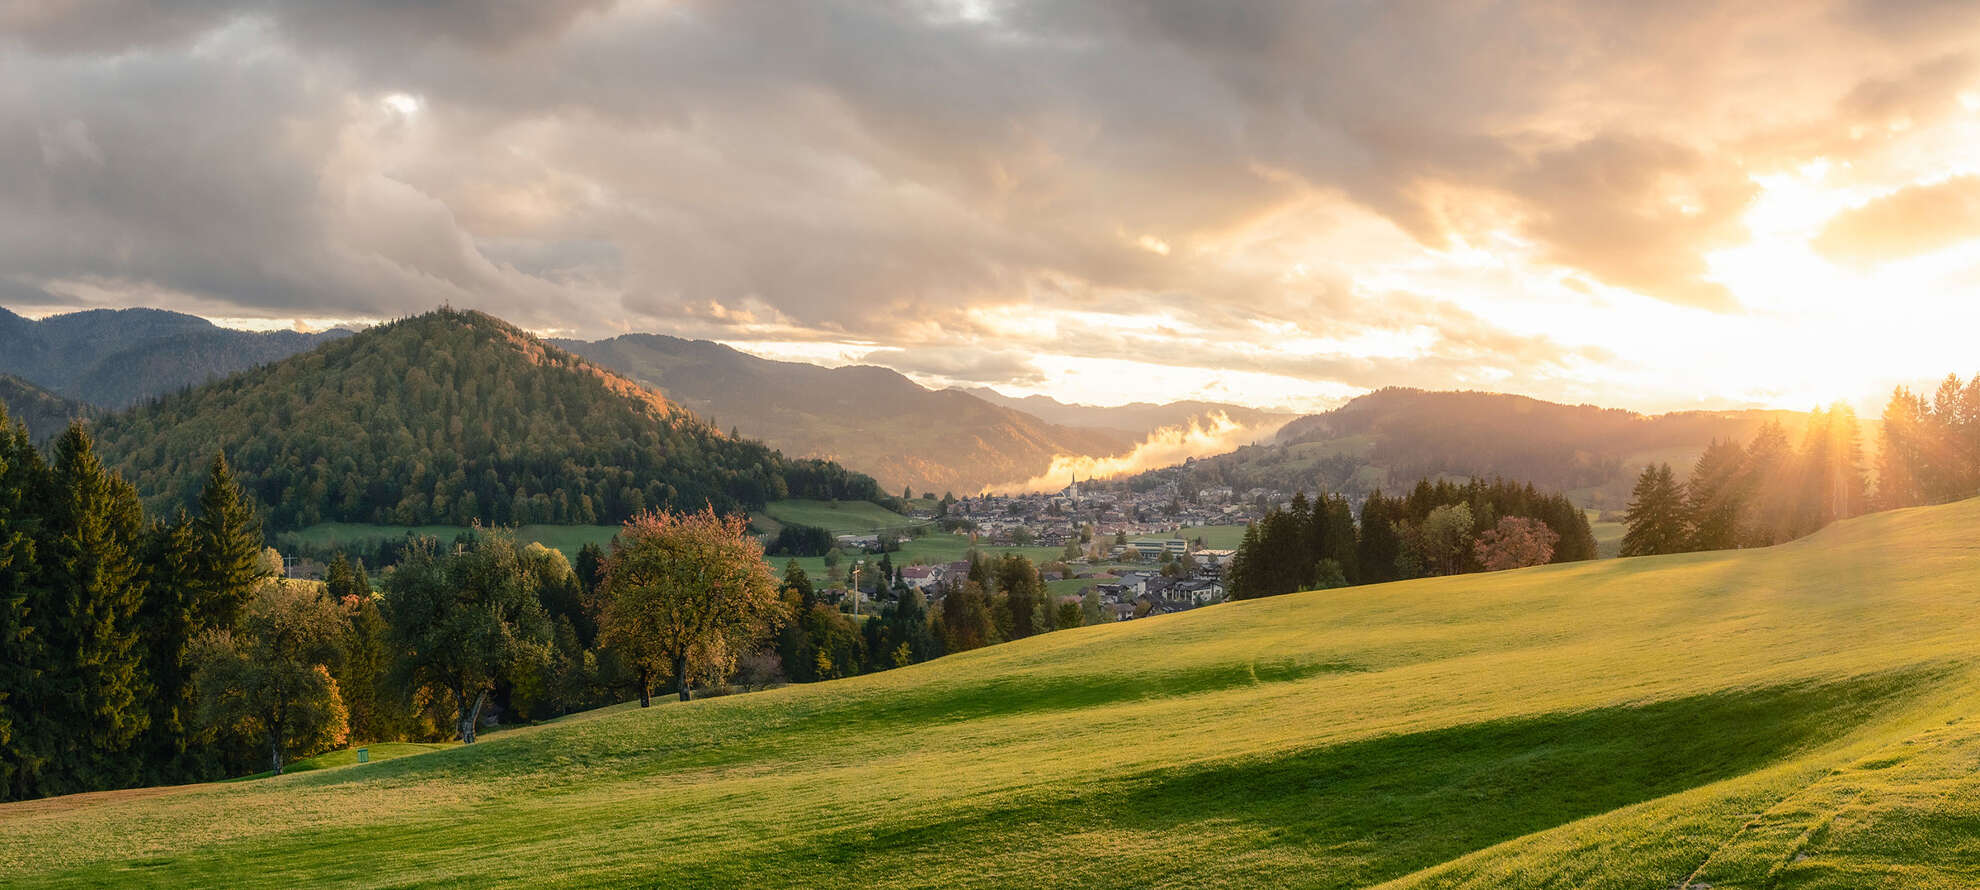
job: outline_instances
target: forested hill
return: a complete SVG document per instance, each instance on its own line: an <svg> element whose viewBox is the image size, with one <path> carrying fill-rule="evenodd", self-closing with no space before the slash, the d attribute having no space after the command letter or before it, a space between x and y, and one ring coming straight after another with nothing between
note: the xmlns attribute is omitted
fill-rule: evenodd
<svg viewBox="0 0 1980 890"><path fill-rule="evenodd" d="M38 443L47 441L63 430L72 419L87 418L94 413L90 406L65 398L12 375L0 374L0 405L4 405L10 418L24 424L32 440Z"/></svg>
<svg viewBox="0 0 1980 890"><path fill-rule="evenodd" d="M1569 491L1585 506L1619 508L1626 504L1633 477L1646 461L1667 461L1686 467L1714 440L1747 441L1767 420L1779 421L1791 436L1798 436L1808 416L1801 412L1766 410L1692 411L1655 415L1584 405L1564 405L1510 394L1388 388L1359 397L1332 411L1300 418L1282 427L1274 442L1195 462L1187 471L1194 486L1228 484L1240 490L1256 487L1334 491L1358 496L1379 487L1393 491L1425 477L1516 478L1546 489Z"/></svg>
<svg viewBox="0 0 1980 890"><path fill-rule="evenodd" d="M89 310L32 321L0 308L0 373L12 374L65 397L109 409L116 409L287 357L350 334L342 329L310 334L291 331L253 332L223 328L196 316L154 309Z"/></svg>
<svg viewBox="0 0 1980 890"><path fill-rule="evenodd" d="M917 491L972 493L986 486L1031 478L1048 470L1055 455L1109 455L1127 451L1149 430L1084 429L1048 422L959 390L930 391L893 370L871 366L827 367L759 358L716 343L649 334L632 334L597 342L557 341L557 345L660 390L720 427L762 439L791 454L829 458L879 477L893 493L908 485Z"/></svg>
<svg viewBox="0 0 1980 890"><path fill-rule="evenodd" d="M407 524L615 523L649 507L752 509L785 497L869 499L881 496L874 481L827 462L787 459L759 442L728 437L654 393L483 313L442 310L377 327L265 367L149 403L96 425L103 458L135 483L155 509L189 503L204 466L223 449L241 480L264 506L272 530L337 521Z"/></svg>

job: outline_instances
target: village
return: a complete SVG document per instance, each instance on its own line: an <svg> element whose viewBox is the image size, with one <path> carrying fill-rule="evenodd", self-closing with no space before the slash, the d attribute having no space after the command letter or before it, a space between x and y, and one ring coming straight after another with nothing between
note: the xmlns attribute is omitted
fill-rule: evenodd
<svg viewBox="0 0 1980 890"><path fill-rule="evenodd" d="M934 501L926 525L835 536L838 551L853 558L841 575L837 560L827 560L831 578L823 596L849 611L875 614L900 588L918 591L933 609L946 593L968 582L971 552L987 558L1011 551L1029 556L1037 565L1047 590L1056 601L1097 602L1109 621L1184 611L1224 600L1225 573L1245 528L1271 508L1287 504L1290 494L1261 488L1237 493L1226 487L1201 488L1185 499L1172 480L1138 492L1119 486L1099 486L1073 478L1058 492L980 495ZM937 559L932 550L953 550L958 539L963 542L961 558Z"/></svg>

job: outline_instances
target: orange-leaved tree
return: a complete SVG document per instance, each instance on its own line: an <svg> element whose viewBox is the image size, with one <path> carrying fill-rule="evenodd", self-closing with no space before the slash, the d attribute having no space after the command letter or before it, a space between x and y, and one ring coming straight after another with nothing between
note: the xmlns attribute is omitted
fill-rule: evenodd
<svg viewBox="0 0 1980 890"><path fill-rule="evenodd" d="M675 677L682 701L688 700L692 669L707 677L726 676L735 659L787 620L786 608L757 541L748 534L742 517L722 516L707 508L695 513L650 512L628 520L614 541L599 589L601 635L638 674L642 707L649 705L654 680Z"/></svg>

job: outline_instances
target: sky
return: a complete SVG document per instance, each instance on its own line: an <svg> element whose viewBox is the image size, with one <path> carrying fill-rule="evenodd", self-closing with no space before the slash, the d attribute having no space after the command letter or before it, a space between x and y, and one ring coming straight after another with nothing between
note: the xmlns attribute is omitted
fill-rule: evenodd
<svg viewBox="0 0 1980 890"><path fill-rule="evenodd" d="M183 310L248 328L369 322L450 306L482 309L541 333L592 338L639 330L714 339L769 357L891 366L931 385L980 385L1095 404L1201 398L1311 411L1383 385L1494 390L1643 410L1760 405L1801 409L1839 398L1874 407L1892 385L1980 371L1980 151L1980 4L1950 0L1812 0L1784 3L1493 0L1203 3L1196 0L676 2L593 0L276 0L16 0L0 5L0 305L30 315L128 305Z"/></svg>

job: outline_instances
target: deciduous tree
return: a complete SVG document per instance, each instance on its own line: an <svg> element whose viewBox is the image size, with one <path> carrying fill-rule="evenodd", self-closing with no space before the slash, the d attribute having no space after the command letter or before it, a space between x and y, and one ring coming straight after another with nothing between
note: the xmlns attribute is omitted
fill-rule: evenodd
<svg viewBox="0 0 1980 890"><path fill-rule="evenodd" d="M696 513L648 513L628 521L614 543L602 585L601 627L603 635L640 673L642 707L649 703L651 681L657 676L673 676L681 701L690 698L690 660L719 665L724 676L739 654L753 650L758 642L789 617L775 581L764 564L762 550L740 517L723 517L709 508Z"/></svg>
<svg viewBox="0 0 1980 890"><path fill-rule="evenodd" d="M417 541L387 579L386 615L401 669L411 683L446 690L454 700L458 735L464 742L473 743L481 711L497 682L547 661L551 628L535 587L535 579L510 531L482 530L443 554L431 538Z"/></svg>
<svg viewBox="0 0 1980 890"><path fill-rule="evenodd" d="M269 755L270 768L279 775L289 757L342 743L348 736L347 714L329 667L338 657L345 624L339 606L317 589L301 583L273 579L263 584L244 609L236 629L211 629L202 633L192 646L200 714L205 724L220 731L234 731L262 741Z"/></svg>
<svg viewBox="0 0 1980 890"><path fill-rule="evenodd" d="M1474 544L1474 558L1487 571L1498 571L1546 564L1551 561L1559 535L1540 520L1525 517L1504 516L1491 528L1482 533Z"/></svg>

